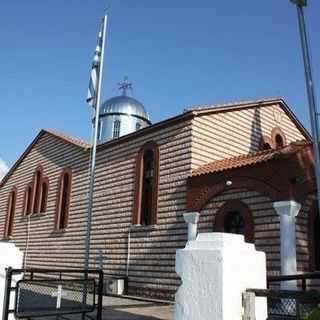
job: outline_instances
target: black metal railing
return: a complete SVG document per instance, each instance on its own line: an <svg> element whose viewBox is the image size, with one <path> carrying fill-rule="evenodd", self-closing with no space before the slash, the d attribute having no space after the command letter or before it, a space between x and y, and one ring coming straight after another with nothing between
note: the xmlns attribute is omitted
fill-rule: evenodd
<svg viewBox="0 0 320 320"><path fill-rule="evenodd" d="M2 320L7 320L10 313L17 318L34 318L41 317L58 319L60 317L66 319L66 315L73 314L79 314L83 320L86 317L94 319L101 320L102 316L103 280L103 271L94 269L89 270L69 269L16 269L8 268L6 271L6 281L3 306L3 315ZM14 301L14 309L10 308Z"/></svg>
<svg viewBox="0 0 320 320"><path fill-rule="evenodd" d="M320 279L320 272L309 273L284 276L274 276L268 277L268 289L265 290L261 289L248 289L247 292L251 292L255 294L256 297L263 297L267 299L268 313L268 320L276 320L280 319L284 320L295 319L300 320L304 319L314 311L318 306L320 302L320 291L316 290L310 290L309 283L312 279ZM297 284L298 290L281 290L281 283L293 281Z"/></svg>
<svg viewBox="0 0 320 320"><path fill-rule="evenodd" d="M246 292L253 292L256 297L262 297L267 298L268 312L268 320L283 319L299 319L297 320L303 319L307 316L316 308L320 301L320 296L319 292L296 291L261 289L250 289Z"/></svg>
<svg viewBox="0 0 320 320"><path fill-rule="evenodd" d="M275 276L269 276L267 280L268 286L269 288L272 284L277 283L279 283L292 280L293 281L297 281L299 286L301 287L302 291L306 291L308 287L311 285L307 283L308 281L317 279L320 280L320 272L309 272L311 273L306 273L293 275ZM320 286L320 281L319 284Z"/></svg>

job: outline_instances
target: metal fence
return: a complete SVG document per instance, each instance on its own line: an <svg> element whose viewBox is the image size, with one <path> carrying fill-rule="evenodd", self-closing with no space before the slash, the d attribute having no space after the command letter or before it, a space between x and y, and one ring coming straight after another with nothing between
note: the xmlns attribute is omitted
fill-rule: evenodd
<svg viewBox="0 0 320 320"><path fill-rule="evenodd" d="M267 298L268 312L268 320L276 320L280 319L284 320L288 319L293 319L302 320L307 316L316 308L320 301L320 294L317 292L305 292L278 290L271 290L251 289L246 292L253 292L256 297L263 297Z"/></svg>
<svg viewBox="0 0 320 320"><path fill-rule="evenodd" d="M248 289L247 292L254 293L255 297L262 297L267 298L268 312L268 320L284 320L295 319L300 320L304 319L314 311L318 306L320 302L320 292L317 290L308 290L308 282L313 279L320 279L320 272L316 272L312 273L286 276L274 276L268 278L268 289L264 290L258 289ZM276 286L281 287L281 283L285 281L295 281L300 290L298 291L275 289ZM269 289L272 285L273 289Z"/></svg>
<svg viewBox="0 0 320 320"><path fill-rule="evenodd" d="M60 270L46 269L16 269L8 268L6 274L6 282L4 304L2 320L8 320L9 314L13 314L17 319L22 318L26 318L31 319L35 318L56 319L62 318L67 319L66 315L73 315L71 319L77 319L76 314L82 319L86 318L101 320L102 314L103 280L103 272L100 270L89 270L67 269Z"/></svg>

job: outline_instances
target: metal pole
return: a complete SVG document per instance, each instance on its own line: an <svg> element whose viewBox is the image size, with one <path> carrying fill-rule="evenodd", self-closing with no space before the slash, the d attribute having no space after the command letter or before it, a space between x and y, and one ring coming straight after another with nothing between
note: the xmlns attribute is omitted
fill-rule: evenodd
<svg viewBox="0 0 320 320"><path fill-rule="evenodd" d="M104 53L105 49L106 36L107 18L106 14L103 19L103 33L101 53L101 59L99 69L99 76L97 92L97 97L95 106L95 110L94 133L92 139L92 159L90 173L90 181L88 199L87 229L86 233L85 250L85 270L89 269L90 249L91 231L92 217L93 201L93 197L95 178L95 171L96 155L97 143L98 131L99 117L101 101L101 90L103 74Z"/></svg>
<svg viewBox="0 0 320 320"><path fill-rule="evenodd" d="M317 104L315 91L312 72L310 51L309 46L304 14L303 7L307 5L305 0L290 0L297 5L297 10L299 25L304 64L306 81L307 92L309 105L309 110L313 142L313 146L315 158L315 171L317 190L317 195L318 207L320 210L320 164L319 141L319 129L317 115Z"/></svg>

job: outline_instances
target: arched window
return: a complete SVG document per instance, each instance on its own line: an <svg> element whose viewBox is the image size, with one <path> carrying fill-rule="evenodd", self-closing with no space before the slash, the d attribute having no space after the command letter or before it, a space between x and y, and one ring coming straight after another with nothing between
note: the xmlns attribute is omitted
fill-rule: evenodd
<svg viewBox="0 0 320 320"><path fill-rule="evenodd" d="M15 213L16 201L17 195L17 191L15 187L14 187L10 193L8 199L7 212L5 228L4 233L4 237L7 238L11 237L13 232L14 219Z"/></svg>
<svg viewBox="0 0 320 320"><path fill-rule="evenodd" d="M282 137L280 137L282 136L278 134L275 136L275 140L276 148L280 148L284 146L284 142Z"/></svg>
<svg viewBox="0 0 320 320"><path fill-rule="evenodd" d="M119 138L120 134L120 127L121 125L120 120L116 120L114 121L113 132L113 138Z"/></svg>
<svg viewBox="0 0 320 320"><path fill-rule="evenodd" d="M40 207L40 212L42 213L46 212L47 201L48 195L48 190L49 182L47 178L43 178L42 181L41 186L41 190Z"/></svg>
<svg viewBox="0 0 320 320"><path fill-rule="evenodd" d="M23 215L26 216L31 214L32 200L32 185L31 183L25 188L24 199L24 204Z"/></svg>
<svg viewBox="0 0 320 320"><path fill-rule="evenodd" d="M224 232L229 233L240 234L244 235L247 242L254 242L254 232L253 219L248 206L239 200L232 200L227 202L226 202L218 212L216 218L214 229L219 232Z"/></svg>
<svg viewBox="0 0 320 320"><path fill-rule="evenodd" d="M64 169L60 177L58 194L56 212L56 221L55 226L57 230L61 230L66 228L68 224L69 209L70 201L71 190L72 178L71 170L69 169Z"/></svg>
<svg viewBox="0 0 320 320"><path fill-rule="evenodd" d="M136 179L135 204L133 218L133 224L144 225L151 225L157 223L158 191L159 177L159 150L157 144L153 142L149 142L141 148L137 158L136 169Z"/></svg>
<svg viewBox="0 0 320 320"><path fill-rule="evenodd" d="M41 191L42 175L43 170L41 166L39 166L36 170L34 175L33 186L33 196L32 209L32 213L38 213L40 209L40 195Z"/></svg>
<svg viewBox="0 0 320 320"><path fill-rule="evenodd" d="M284 147L287 143L286 142L286 138L283 132L280 127L276 127L272 129L271 136L272 142L275 149Z"/></svg>
<svg viewBox="0 0 320 320"><path fill-rule="evenodd" d="M309 214L309 219L308 223L309 229L308 235L309 233L309 246L310 266L310 271L320 271L320 238L319 234L320 226L320 221L317 203L315 202L312 206L310 211Z"/></svg>

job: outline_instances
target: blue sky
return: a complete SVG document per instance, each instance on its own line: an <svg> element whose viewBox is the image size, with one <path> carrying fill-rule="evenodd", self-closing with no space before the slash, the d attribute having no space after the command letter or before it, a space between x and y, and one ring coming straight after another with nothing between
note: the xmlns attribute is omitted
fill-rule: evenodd
<svg viewBox="0 0 320 320"><path fill-rule="evenodd" d="M246 1L228 0L219 1L215 0L112 0L106 1L44 0L16 1L1 2L0 19L1 50L0 55L1 72L0 85L1 99L0 156L10 167L42 128L52 128L87 139L90 135L90 109L85 102L89 78L89 74L101 16L106 6L110 11L103 93L105 98L118 94L117 84L126 74L133 83L135 98L144 103L154 123L182 112L185 107L204 104L215 104L241 100L283 96L303 123L308 127L308 113L302 59L295 7L286 0L250 0ZM306 14L311 42L314 72L316 83L320 81L320 44L318 19L320 10L320 1L310 0Z"/></svg>

